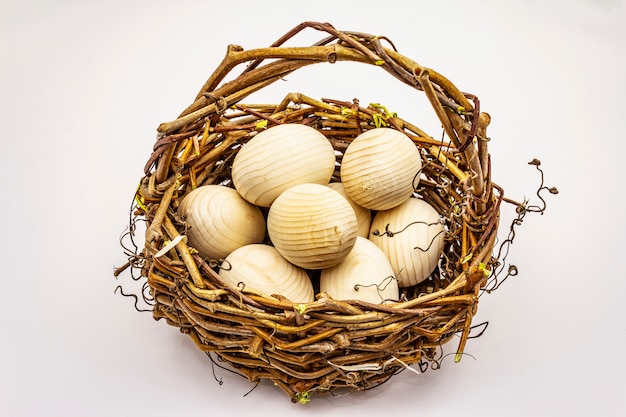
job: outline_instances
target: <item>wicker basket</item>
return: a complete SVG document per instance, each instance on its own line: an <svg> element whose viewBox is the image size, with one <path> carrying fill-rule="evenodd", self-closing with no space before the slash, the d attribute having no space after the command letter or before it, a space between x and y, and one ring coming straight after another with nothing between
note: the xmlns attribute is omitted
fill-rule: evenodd
<svg viewBox="0 0 626 417"><path fill-rule="evenodd" d="M134 218L146 219L145 247L131 257L130 265L141 270L142 278L147 280L153 315L189 335L201 351L211 352L252 381L271 380L294 401L307 402L313 393L371 389L386 381L393 375L413 365L423 366L436 361L443 344L458 335L457 360L461 357L468 338L479 297L500 261L494 253L503 190L492 182L486 128L491 117L480 111L477 97L462 92L440 73L422 66L397 52L390 40L366 34L339 31L329 24L305 22L286 34L270 47L247 51L231 44L225 57L187 109L176 120L159 125L155 148L145 167L145 174L136 193ZM198 186L208 184L231 184L230 166L240 146L262 129L284 123L308 124L324 134L340 156L352 139L365 130L381 126L402 131L413 140L420 153L423 167L417 192L445 218L445 243L438 267L426 281L414 287L403 289L399 303L375 305L357 301L335 300L322 292L313 303L295 304L278 295L270 297L231 289L222 282L218 274L219 259L202 259L183 237L186 223L175 211L184 196ZM382 107L329 99L316 100L294 92L275 105L240 105L242 99L302 67L319 62L352 61L376 66L426 95L444 130L446 139L438 140ZM312 47L286 47L282 44L307 27L323 32L325 37ZM234 67L247 62L245 70L231 81L222 82Z"/></svg>

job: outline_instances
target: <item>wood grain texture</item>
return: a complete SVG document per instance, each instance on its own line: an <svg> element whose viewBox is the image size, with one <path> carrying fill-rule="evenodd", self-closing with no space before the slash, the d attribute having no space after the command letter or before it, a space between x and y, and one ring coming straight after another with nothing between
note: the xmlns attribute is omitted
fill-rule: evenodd
<svg viewBox="0 0 626 417"><path fill-rule="evenodd" d="M188 225L187 235L189 243L204 257L212 259L220 259L225 257L234 250L244 245L262 242L265 236L265 229L266 223L263 215L259 208L245 201L234 189L219 185L206 185L197 188L186 196L179 207L178 213L185 218Z"/></svg>
<svg viewBox="0 0 626 417"><path fill-rule="evenodd" d="M342 182L349 197L359 205L372 210L387 210L400 204L410 197L416 185L414 181L421 170L421 160L419 152L411 140L401 132L392 129L378 128L367 131L356 137L348 147L342 160L341 173Z"/></svg>
<svg viewBox="0 0 626 417"><path fill-rule="evenodd" d="M313 286L306 271L288 262L274 247L263 244L250 244L237 249L228 256L222 264L218 274L233 288L244 291L260 293L267 297L277 294L295 303L314 302L314 291Z"/></svg>
<svg viewBox="0 0 626 417"><path fill-rule="evenodd" d="M320 291L325 292L333 298L340 300L357 300L377 304L387 301L398 301L399 293L399 287L392 266L381 249L368 239L358 236L354 246L348 255L336 266L322 270L320 278Z"/></svg>
<svg viewBox="0 0 626 417"><path fill-rule="evenodd" d="M335 157L333 148L323 134L308 126L297 124L287 124L276 126L259 133L243 146L235 158L232 169L232 179L235 187L246 200L258 206L269 207L272 203L282 192L295 185L306 183L325 184L329 182L335 169Z"/></svg>
<svg viewBox="0 0 626 417"><path fill-rule="evenodd" d="M444 227L436 210L422 199L411 198L401 205L389 210L378 212L372 223L370 235L370 240L374 243L385 253L391 264L401 287L408 287L419 284L430 275L437 265L444 242Z"/></svg>
<svg viewBox="0 0 626 417"><path fill-rule="evenodd" d="M329 267L337 264L347 255L354 245L357 234L357 220L354 211L345 198L335 191L326 186L317 184L303 184L291 188L279 196L270 209L267 221L268 233L272 242L283 256L294 264L307 269L320 269Z"/></svg>

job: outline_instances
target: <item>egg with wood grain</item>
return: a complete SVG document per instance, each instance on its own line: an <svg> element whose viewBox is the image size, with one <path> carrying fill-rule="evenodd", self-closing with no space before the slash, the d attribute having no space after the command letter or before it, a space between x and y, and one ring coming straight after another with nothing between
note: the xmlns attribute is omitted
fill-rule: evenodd
<svg viewBox="0 0 626 417"><path fill-rule="evenodd" d="M314 288L305 270L294 265L284 259L274 247L263 244L251 244L239 248L229 254L221 264L219 274L226 284L235 289L253 292L268 297L279 295L295 303L304 303L314 301Z"/></svg>
<svg viewBox="0 0 626 417"><path fill-rule="evenodd" d="M410 198L402 204L391 209L378 212L373 219L370 231L369 239L379 247L387 257L392 266L400 287L407 287L415 285L428 278L438 264L444 243L445 229L441 216L430 204L420 198Z"/></svg>
<svg viewBox="0 0 626 417"><path fill-rule="evenodd" d="M358 228L356 215L349 202L337 192L324 185L316 184L302 184L290 188L281 194L270 207L267 219L267 226L269 238L281 255L294 264L306 269L322 269L338 264L351 250L356 240Z"/></svg>
<svg viewBox="0 0 626 417"><path fill-rule="evenodd" d="M263 207L269 207L282 192L295 185L307 183L328 184L335 169L336 159L333 147L323 134L310 126L298 124L284 124L272 127L257 134L241 147L233 161L231 178L235 187L242 197L253 204Z"/></svg>
<svg viewBox="0 0 626 417"><path fill-rule="evenodd" d="M322 270L320 278L320 291L325 292L331 297L338 300L358 300L378 304L388 301L397 301L399 296L399 287L392 266L380 248L366 238L359 236L349 254L336 266Z"/></svg>
<svg viewBox="0 0 626 417"><path fill-rule="evenodd" d="M386 210L399 205L408 199L413 193L419 181L419 176L422 166L420 154L412 140L405 134L397 130L389 128L374 128L359 135L349 144L342 158L340 172L342 182L348 195L356 204L371 210Z"/></svg>
<svg viewBox="0 0 626 417"><path fill-rule="evenodd" d="M177 209L178 213L186 223L186 234L189 245L196 249L202 257L213 259L222 259L239 247L250 244L262 242L265 237L266 221L260 209L243 199L235 189L221 185L204 185L195 189L185 196Z"/></svg>

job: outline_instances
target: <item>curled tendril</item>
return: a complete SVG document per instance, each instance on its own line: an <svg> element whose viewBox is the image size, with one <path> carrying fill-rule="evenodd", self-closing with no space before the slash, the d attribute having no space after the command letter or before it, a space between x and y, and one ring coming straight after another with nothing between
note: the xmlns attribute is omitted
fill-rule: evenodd
<svg viewBox="0 0 626 417"><path fill-rule="evenodd" d="M122 234L120 235L119 242L124 254L127 258L126 264L114 270L114 276L117 280L124 271L129 270L131 279L136 282L144 278L142 271L145 265L146 258L143 252L139 251L139 246L135 241L135 236L137 232L137 225L141 222L147 221L136 214L144 211L139 209L138 203L135 197L130 205L128 225ZM139 295L124 291L123 285L119 285L114 289L114 294L119 294L125 297L134 298L134 308L140 312L150 312L153 308L142 308L138 305L140 297L146 305L150 307L154 307L156 303L147 282L143 282Z"/></svg>
<svg viewBox="0 0 626 417"><path fill-rule="evenodd" d="M142 220L132 217L132 216L127 227L120 237L119 242L124 254L127 258L126 264L119 268L116 268L114 272L114 276L117 277L125 270L130 267L130 276L135 282L142 278L140 273L145 263L145 256L140 251L134 239L136 231L137 223Z"/></svg>
<svg viewBox="0 0 626 417"><path fill-rule="evenodd" d="M558 189L555 187L548 187L544 185L544 173L540 168L541 162L535 158L527 164L535 167L540 172L540 184L537 190L536 195L541 202L541 206L537 205L529 205L529 200L525 199L522 203L518 203L515 210L517 217L512 220L507 237L499 246L497 254L492 262L492 272L491 277L483 291L487 293L491 293L500 287L500 286L507 278L517 275L519 271L516 265L507 265L506 260L509 254L510 247L513 243L516 235L516 227L522 226L525 216L529 213L538 213L542 215L546 211L547 204L541 193L547 191L552 194L558 194ZM499 277L504 271L506 267L506 275L501 280Z"/></svg>
<svg viewBox="0 0 626 417"><path fill-rule="evenodd" d="M418 250L422 252L428 252L438 236L441 234L445 233L445 231L441 230L443 231L438 232L431 240L429 244L426 248L422 248L418 246L417 246L412 249L417 250Z"/></svg>
<svg viewBox="0 0 626 417"><path fill-rule="evenodd" d="M218 114L222 114L226 112L228 109L228 104L227 100L223 97L221 96L217 97L209 92L206 92L202 95L213 100L216 105L218 109L218 111L217 109Z"/></svg>
<svg viewBox="0 0 626 417"><path fill-rule="evenodd" d="M433 360L430 361L430 369L434 370L438 370L441 369L442 365L441 361L433 359Z"/></svg>
<svg viewBox="0 0 626 417"><path fill-rule="evenodd" d="M441 220L429 223L422 221L417 221L409 223L405 227L398 231L393 231L389 230L390 224L385 224L385 231L381 233L380 231L376 229L372 231L372 235L381 237L384 236L393 237L397 234L401 233L407 230L410 226L418 224L422 224L430 227L436 225L441 224Z"/></svg>
<svg viewBox="0 0 626 417"><path fill-rule="evenodd" d="M421 167L417 172L413 178L412 182L413 186L413 190L416 191L418 190L420 181L421 175L423 171L423 167Z"/></svg>
<svg viewBox="0 0 626 417"><path fill-rule="evenodd" d="M484 334L490 322L486 321L469 327L470 334L474 329L479 329L478 334L468 336L468 339L471 339L480 337Z"/></svg>
<svg viewBox="0 0 626 417"><path fill-rule="evenodd" d="M232 268L232 264L228 261L224 259L220 259L216 260L212 259L208 261L209 266L212 268L220 267L219 268L225 271L230 271Z"/></svg>
<svg viewBox="0 0 626 417"><path fill-rule="evenodd" d="M219 356L217 356L217 361L213 356L210 351L204 352L210 360L212 365L212 369L213 375L218 384L221 385L223 384L223 377L218 378L215 372L215 366L225 371L229 372L245 379L248 378L243 374L228 368L223 365L217 363L225 361Z"/></svg>
<svg viewBox="0 0 626 417"><path fill-rule="evenodd" d="M205 353L210 360L211 363L212 373L215 380L220 386L224 384L223 377L218 377L216 373L215 367L225 371L229 372L242 378L248 380L248 379L245 375L218 363L225 361L217 354L217 361L213 356L211 352L207 351ZM245 397L252 393L259 385L259 381L253 385L254 386L243 395Z"/></svg>
<svg viewBox="0 0 626 417"><path fill-rule="evenodd" d="M141 290L142 297L144 301L145 302L150 305L153 306L155 305L155 300L148 282L147 281L142 284L142 292Z"/></svg>
<svg viewBox="0 0 626 417"><path fill-rule="evenodd" d="M121 285L118 285L114 291L114 294L117 294L119 291L119 294L125 297L133 298L134 300L134 308L139 312L150 312L153 310L151 309L144 309L139 307L138 305L139 301L139 297L135 294L131 293L125 293Z"/></svg>
<svg viewBox="0 0 626 417"><path fill-rule="evenodd" d="M243 397L245 397L252 393L259 385L259 382L257 382L252 388L243 395Z"/></svg>
<svg viewBox="0 0 626 417"><path fill-rule="evenodd" d="M359 291L360 288L368 288L375 287L379 296L392 282L397 279L393 276L386 276L380 283L364 284L355 284L353 288L355 291ZM387 301L380 296L381 301ZM397 301L395 300L389 300L392 301Z"/></svg>
<svg viewBox="0 0 626 417"><path fill-rule="evenodd" d="M423 359L419 359L421 360L416 364L421 373L422 373L426 372L429 368L429 362Z"/></svg>
<svg viewBox="0 0 626 417"><path fill-rule="evenodd" d="M484 289L485 292L490 293L498 289L509 277L516 276L518 273L518 268L514 265L509 265L506 275L502 279L498 280L493 279L490 283L489 287Z"/></svg>
<svg viewBox="0 0 626 417"><path fill-rule="evenodd" d="M541 192L543 191L547 191L552 194L558 194L558 189L555 187L550 187L544 186L544 171L540 168L541 162L536 158L531 161L527 164L534 166L539 171L541 178L541 183L536 193L536 195L542 203L542 206L527 206L523 209L528 212L537 212L543 214L547 206L546 200L542 197Z"/></svg>

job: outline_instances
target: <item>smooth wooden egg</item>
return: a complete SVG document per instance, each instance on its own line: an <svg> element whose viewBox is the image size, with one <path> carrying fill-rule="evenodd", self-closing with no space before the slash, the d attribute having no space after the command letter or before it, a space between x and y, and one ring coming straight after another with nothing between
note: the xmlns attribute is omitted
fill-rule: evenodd
<svg viewBox="0 0 626 417"><path fill-rule="evenodd" d="M235 189L220 185L205 185L197 188L190 192L182 201L178 209L178 214L184 218L189 227L187 231L188 243L203 257L213 259L222 259L239 247L254 243L259 243L264 240L266 224L261 210L243 199Z"/></svg>
<svg viewBox="0 0 626 417"><path fill-rule="evenodd" d="M314 301L314 289L306 271L292 264L282 257L274 247L262 244L254 244L241 247L229 254L221 265L219 275L230 287L241 290L251 289L261 293L268 297L275 294L281 295L295 303L304 303Z"/></svg>
<svg viewBox="0 0 626 417"><path fill-rule="evenodd" d="M359 300L379 304L385 301L397 301L399 297L399 287L392 267L384 253L374 243L363 237L357 237L356 243L348 255L336 266L322 270L320 280L320 291L325 292L333 298L340 300Z"/></svg>
<svg viewBox="0 0 626 417"><path fill-rule="evenodd" d="M355 242L357 235L357 219L353 209L346 199L337 192L324 185L316 184L302 184L290 188L279 196L272 205L268 213L267 226L270 239L281 255L294 264L306 269L321 269L336 265L349 253Z"/></svg>
<svg viewBox="0 0 626 417"><path fill-rule="evenodd" d="M353 201L353 200L349 198L342 183L338 182L328 183L329 187L342 195L349 202L356 214L358 227L357 234L359 236L367 238L369 235L371 221L372 219L370 210L360 206Z"/></svg>
<svg viewBox="0 0 626 417"><path fill-rule="evenodd" d="M286 124L273 127L259 133L243 146L234 159L232 166L232 182L244 199L258 206L269 207L272 203L282 192L295 185L306 183L328 184L335 169L336 159L333 147L323 134L310 126L297 124Z"/></svg>
<svg viewBox="0 0 626 417"><path fill-rule="evenodd" d="M347 148L342 159L340 172L342 182L349 197L360 206L373 210L385 210L395 207L407 200L412 194L419 180L419 174L422 164L418 149L410 138L401 132L390 128L376 128L365 132L356 137Z"/></svg>
<svg viewBox="0 0 626 417"><path fill-rule="evenodd" d="M444 242L444 227L439 214L432 206L422 199L411 198L400 205L389 210L378 212L373 219L370 231L369 239L379 247L387 257L392 266L400 287L406 287L418 284L427 278L435 268L438 263Z"/></svg>

